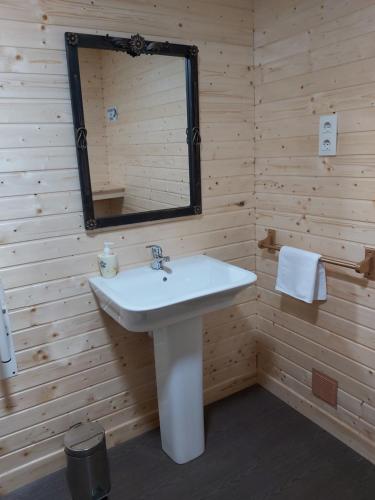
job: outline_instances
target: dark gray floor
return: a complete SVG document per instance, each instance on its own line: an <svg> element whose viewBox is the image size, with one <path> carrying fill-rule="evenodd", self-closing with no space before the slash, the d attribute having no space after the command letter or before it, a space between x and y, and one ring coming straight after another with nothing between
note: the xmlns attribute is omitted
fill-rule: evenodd
<svg viewBox="0 0 375 500"><path fill-rule="evenodd" d="M375 500L375 467L321 429L260 387L256 386L210 406L206 410L207 448L205 454L187 465L175 465L160 449L159 431L153 431L109 451L113 486L110 500L269 500ZM40 480L5 497L9 500L70 500L63 471Z"/></svg>

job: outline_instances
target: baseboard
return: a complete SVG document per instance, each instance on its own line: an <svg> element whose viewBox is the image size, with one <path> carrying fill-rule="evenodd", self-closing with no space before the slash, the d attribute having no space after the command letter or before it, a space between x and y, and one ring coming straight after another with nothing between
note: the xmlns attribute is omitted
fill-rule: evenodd
<svg viewBox="0 0 375 500"><path fill-rule="evenodd" d="M65 456L62 448L56 452L46 455L39 459L32 461L25 465L11 470L4 474L0 475L0 496L7 494L14 490L45 476L57 471L65 467ZM158 413L153 411L147 414L127 422L122 425L107 430L106 435L108 448L117 445L158 427L159 426ZM205 405L223 399L252 385L257 382L256 375L235 377L224 382L206 389L204 395Z"/></svg>
<svg viewBox="0 0 375 500"><path fill-rule="evenodd" d="M257 383L257 378L256 374L252 374L254 375L235 377L231 378L226 381L211 387L205 390L204 395L204 404L207 405L216 401L221 400L249 387Z"/></svg>
<svg viewBox="0 0 375 500"><path fill-rule="evenodd" d="M257 381L260 385L303 415L318 425L371 462L375 464L375 444L338 419L326 412L323 408L309 400L301 396L289 388L279 380L258 369Z"/></svg>

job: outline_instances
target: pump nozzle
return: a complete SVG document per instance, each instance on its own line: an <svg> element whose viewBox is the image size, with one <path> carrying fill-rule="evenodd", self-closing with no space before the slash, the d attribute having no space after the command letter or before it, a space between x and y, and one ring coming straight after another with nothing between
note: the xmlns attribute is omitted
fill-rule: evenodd
<svg viewBox="0 0 375 500"><path fill-rule="evenodd" d="M104 242L104 246L103 253L105 255L112 255L113 253L111 247L115 244L112 242Z"/></svg>

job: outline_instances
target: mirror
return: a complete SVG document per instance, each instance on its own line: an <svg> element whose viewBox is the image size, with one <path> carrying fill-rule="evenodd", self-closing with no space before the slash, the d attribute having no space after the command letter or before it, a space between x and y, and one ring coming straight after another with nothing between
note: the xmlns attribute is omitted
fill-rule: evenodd
<svg viewBox="0 0 375 500"><path fill-rule="evenodd" d="M66 42L77 152L86 229L170 218L201 213L200 164L200 140L198 114L197 47L147 41L137 34L129 39L70 33L66 33Z"/></svg>

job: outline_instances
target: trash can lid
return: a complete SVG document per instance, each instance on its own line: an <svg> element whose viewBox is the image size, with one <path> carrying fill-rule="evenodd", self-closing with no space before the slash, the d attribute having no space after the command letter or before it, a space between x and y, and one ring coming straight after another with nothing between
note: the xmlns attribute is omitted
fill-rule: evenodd
<svg viewBox="0 0 375 500"><path fill-rule="evenodd" d="M74 426L65 434L64 441L65 450L67 454L79 456L91 454L97 446L100 445L105 438L105 432L103 428L99 423L93 422L87 423L79 423Z"/></svg>

